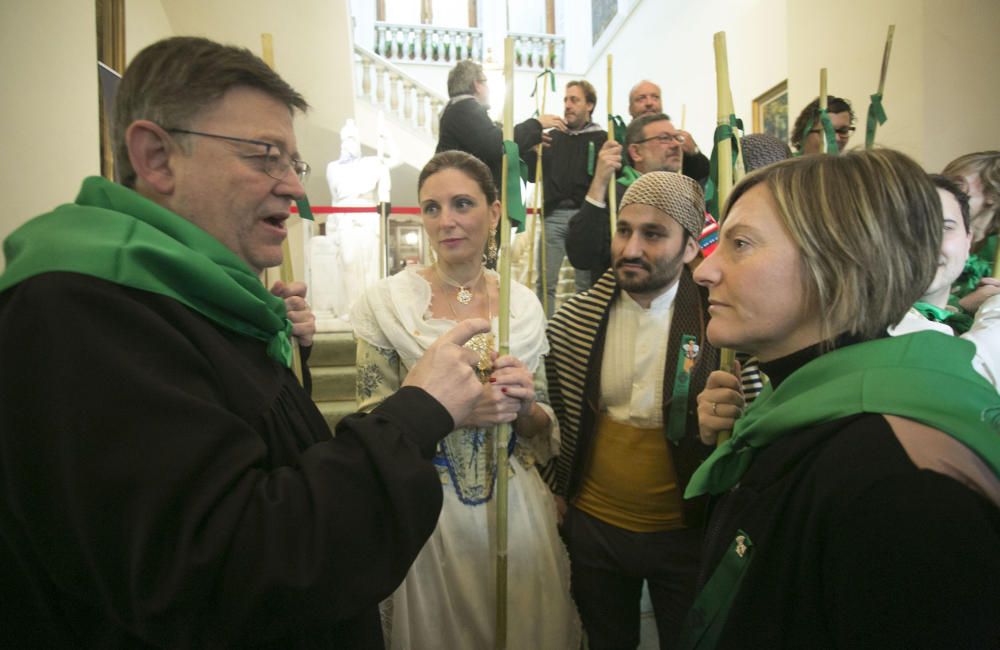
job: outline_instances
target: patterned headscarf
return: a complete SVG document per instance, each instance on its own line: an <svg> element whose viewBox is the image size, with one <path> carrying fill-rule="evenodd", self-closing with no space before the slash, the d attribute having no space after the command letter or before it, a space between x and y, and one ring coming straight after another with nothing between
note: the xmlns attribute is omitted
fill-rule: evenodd
<svg viewBox="0 0 1000 650"><path fill-rule="evenodd" d="M746 171L750 172L791 157L791 151L788 145L771 135L767 134L747 134L742 137L740 142Z"/></svg>
<svg viewBox="0 0 1000 650"><path fill-rule="evenodd" d="M690 178L676 173L663 171L654 171L643 175L630 185L623 196L620 207L622 210L630 204L642 204L657 208L675 220L694 238L698 238L705 223L705 205L704 194L699 184Z"/></svg>

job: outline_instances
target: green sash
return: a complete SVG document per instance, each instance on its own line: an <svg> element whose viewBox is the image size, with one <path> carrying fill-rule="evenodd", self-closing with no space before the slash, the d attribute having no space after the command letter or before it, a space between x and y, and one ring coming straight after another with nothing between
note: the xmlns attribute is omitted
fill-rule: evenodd
<svg viewBox="0 0 1000 650"><path fill-rule="evenodd" d="M826 353L795 371L774 390L769 384L735 425L732 437L720 446L694 473L685 493L686 498L725 492L735 485L750 466L757 451L786 435L835 419L859 413L880 413L909 418L940 430L956 439L978 455L1000 477L1000 396L992 385L973 370L974 343L937 332L920 332L851 345Z"/></svg>
<svg viewBox="0 0 1000 650"><path fill-rule="evenodd" d="M223 328L267 342L267 355L289 368L292 359L291 324L287 317L284 301L267 290L256 275L239 257L198 226L131 190L99 177L90 177L85 180L75 203L63 205L24 224L3 242L7 266L0 278L0 292L30 278L48 272L73 272L100 278L117 284L171 297Z"/></svg>

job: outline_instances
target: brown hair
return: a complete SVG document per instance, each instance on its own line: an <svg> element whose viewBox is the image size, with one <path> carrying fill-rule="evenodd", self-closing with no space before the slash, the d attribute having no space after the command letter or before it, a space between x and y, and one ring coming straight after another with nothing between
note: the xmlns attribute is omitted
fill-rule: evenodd
<svg viewBox="0 0 1000 650"><path fill-rule="evenodd" d="M447 169L456 169L464 173L477 183L485 196L488 204L492 205L497 199L497 189L494 183L492 174L487 166L477 158L465 152L453 150L436 153L422 169L418 178L418 195L424 183L430 176Z"/></svg>
<svg viewBox="0 0 1000 650"><path fill-rule="evenodd" d="M199 112L220 99L233 87L247 87L262 91L288 106L290 112L309 109L305 99L258 57L247 49L224 45L200 37L175 37L158 41L139 52L129 65L121 81L115 99L112 134L120 180L125 186L134 187L137 175L130 162L125 136L126 129L137 120L150 120L165 128L186 128Z"/></svg>
<svg viewBox="0 0 1000 650"><path fill-rule="evenodd" d="M887 149L851 151L838 156L809 156L780 161L744 177L728 198L722 219L745 192L757 185L764 185L771 192L780 218L800 251L805 295L810 307L821 312L824 341L845 332L868 340L885 334L886 328L898 322L930 284L936 272L942 237L942 204L933 183L917 163L902 153Z"/></svg>
<svg viewBox="0 0 1000 650"><path fill-rule="evenodd" d="M596 91L592 84L590 82L580 79L582 80L577 80L569 81L566 85L567 89L573 86L579 87L583 93L585 99L587 103L594 104L595 108L597 100Z"/></svg>
<svg viewBox="0 0 1000 650"><path fill-rule="evenodd" d="M963 189L964 181L960 178L947 176L939 174L928 174L931 180L938 189L944 190L952 194L958 203L963 221L966 233L970 233L970 219L969 196Z"/></svg>
<svg viewBox="0 0 1000 650"><path fill-rule="evenodd" d="M966 154L950 162L941 173L946 176L961 177L969 175L978 175L981 183L984 200L993 206L993 217L988 232L994 232L1000 228L1000 151L992 150Z"/></svg>
<svg viewBox="0 0 1000 650"><path fill-rule="evenodd" d="M817 97L804 108L797 118L792 129L791 138L792 147L797 150L801 150L803 146L804 130L807 122L812 118L814 127L818 126L819 110L819 98ZM839 97L827 95L827 110L829 114L849 112L851 125L855 124L856 116L849 101Z"/></svg>

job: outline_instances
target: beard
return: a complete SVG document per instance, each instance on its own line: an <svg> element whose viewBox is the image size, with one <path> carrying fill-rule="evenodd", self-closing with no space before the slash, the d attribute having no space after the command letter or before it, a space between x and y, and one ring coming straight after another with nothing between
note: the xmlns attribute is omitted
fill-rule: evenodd
<svg viewBox="0 0 1000 650"><path fill-rule="evenodd" d="M616 279L621 288L629 293L642 294L657 293L672 285L678 278L684 265L683 258L685 251L683 244L677 254L671 257L663 257L654 259L652 264L648 263L640 258L621 258L614 261L614 267ZM633 272L622 268L625 263L640 265L646 272L645 277L635 277Z"/></svg>

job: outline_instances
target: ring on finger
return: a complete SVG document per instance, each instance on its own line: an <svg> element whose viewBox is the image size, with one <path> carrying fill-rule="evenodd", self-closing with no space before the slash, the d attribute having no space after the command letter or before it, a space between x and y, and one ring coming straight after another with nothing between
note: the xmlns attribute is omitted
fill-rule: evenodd
<svg viewBox="0 0 1000 650"><path fill-rule="evenodd" d="M718 416L717 408L718 404L717 402L712 402L712 412L713 416Z"/></svg>

